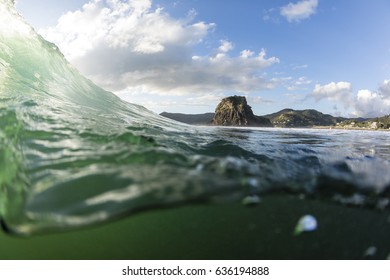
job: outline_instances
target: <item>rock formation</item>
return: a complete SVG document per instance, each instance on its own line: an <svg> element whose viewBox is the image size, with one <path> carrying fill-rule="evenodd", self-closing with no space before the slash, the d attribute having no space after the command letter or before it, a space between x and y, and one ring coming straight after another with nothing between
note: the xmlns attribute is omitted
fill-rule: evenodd
<svg viewBox="0 0 390 280"><path fill-rule="evenodd" d="M232 126L262 126L271 127L272 125L269 119L263 117L255 116L251 108L247 103L246 98L242 96L232 96L223 99L218 105L215 111L215 114L212 123L213 125Z"/></svg>

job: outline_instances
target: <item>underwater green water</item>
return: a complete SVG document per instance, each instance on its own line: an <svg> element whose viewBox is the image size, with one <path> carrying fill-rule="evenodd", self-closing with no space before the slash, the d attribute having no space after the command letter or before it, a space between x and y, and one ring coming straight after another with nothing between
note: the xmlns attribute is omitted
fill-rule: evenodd
<svg viewBox="0 0 390 280"><path fill-rule="evenodd" d="M315 200L305 200L289 195L272 195L264 198L262 202L255 207L242 207L241 203L207 204L193 204L170 208L142 212L136 215L98 226L75 231L39 235L27 238L18 238L0 233L0 259L74 259L78 260L91 259L196 259L366 259L385 259L389 257L390 247L388 236L390 231L389 214L385 212L327 203ZM319 223L316 231L303 233L296 237L293 232L297 220L304 214L313 214ZM366 255L368 248L376 248L376 253L370 257Z"/></svg>

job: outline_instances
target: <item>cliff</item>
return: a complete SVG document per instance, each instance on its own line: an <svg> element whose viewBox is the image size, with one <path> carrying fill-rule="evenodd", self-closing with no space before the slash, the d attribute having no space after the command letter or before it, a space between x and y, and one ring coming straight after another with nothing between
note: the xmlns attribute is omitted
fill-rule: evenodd
<svg viewBox="0 0 390 280"><path fill-rule="evenodd" d="M271 127L272 125L269 119L263 117L255 116L251 108L247 103L246 98L242 96L232 96L223 99L218 105L215 111L214 117L212 121L212 125L231 126L260 126Z"/></svg>

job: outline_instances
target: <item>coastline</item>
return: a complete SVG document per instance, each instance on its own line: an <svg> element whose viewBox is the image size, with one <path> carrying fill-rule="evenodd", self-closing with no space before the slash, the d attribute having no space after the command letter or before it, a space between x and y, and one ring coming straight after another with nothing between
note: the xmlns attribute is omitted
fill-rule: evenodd
<svg viewBox="0 0 390 280"><path fill-rule="evenodd" d="M325 129L334 130L345 130L362 131L377 131L390 132L390 129L386 129L378 128L375 129L362 127L349 127L331 126L313 126L307 128L318 129L322 129L327 130ZM293 128L297 128L299 127L295 127Z"/></svg>
<svg viewBox="0 0 390 280"><path fill-rule="evenodd" d="M390 115L386 115L381 117L371 118L355 118L335 117L331 115L322 113L313 109L297 110L287 108L272 114L264 115L254 115L249 105L247 105L245 97L233 96L222 100L215 111L215 113L193 114L171 113L163 112L160 115L179 122L193 125L214 126L237 127L264 127L287 128L292 128L305 129L309 128L324 129L332 129L347 130L390 131ZM236 100L236 103L240 103L240 106L231 102L226 104L227 100ZM248 112L243 112L241 107L248 107ZM265 122L257 122L256 119L267 120L268 124ZM223 105L226 105L224 109L218 108Z"/></svg>
<svg viewBox="0 0 390 280"><path fill-rule="evenodd" d="M227 128L244 128L242 129L248 128L246 129L254 128L273 129L271 128L280 129L310 129L331 130L339 130L360 131L371 131L390 132L390 129L386 129L378 128L374 129L370 128L358 127L351 127L329 126L320 126L298 127L287 127L275 126L271 127L259 126L225 126L209 124L186 124L189 125L201 127L206 127Z"/></svg>

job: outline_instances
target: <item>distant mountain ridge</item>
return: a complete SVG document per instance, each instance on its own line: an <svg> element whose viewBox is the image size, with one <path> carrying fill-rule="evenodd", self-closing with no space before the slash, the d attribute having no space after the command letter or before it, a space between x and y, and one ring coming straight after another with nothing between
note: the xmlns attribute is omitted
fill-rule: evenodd
<svg viewBox="0 0 390 280"><path fill-rule="evenodd" d="M175 113L164 112L159 115L187 124L198 125L210 125L214 116L214 113L195 114L191 114Z"/></svg>
<svg viewBox="0 0 390 280"><path fill-rule="evenodd" d="M320 112L313 109L299 110L285 109L275 113L263 116L270 120L274 126L279 127L302 127L325 126L334 126L338 123L346 120L346 118L336 117L332 116L328 114L324 114Z"/></svg>
<svg viewBox="0 0 390 280"><path fill-rule="evenodd" d="M390 129L390 115L370 119L364 118L350 118L334 117L328 114L322 114L322 113L312 109L304 110L282 109L281 111L263 116L264 117L269 119L274 127L298 128L303 127L327 126L336 128L367 129ZM215 113L195 114L190 114L170 113L164 112L159 115L181 122L194 125L212 125L212 121ZM325 117L322 121L321 117Z"/></svg>
<svg viewBox="0 0 390 280"><path fill-rule="evenodd" d="M254 116L258 118L268 119L272 125L267 125L265 126L286 127L302 127L325 126L334 126L341 122L348 120L347 118L335 117L328 114L324 114L318 111L312 109L302 110L295 110L287 108L272 114L261 116ZM215 118L215 113L193 114L174 113L164 112L159 115L181 122L189 124L208 125L212 125ZM227 123L223 124L223 122L218 123L214 123L214 125L234 125L239 126L238 119L236 124Z"/></svg>

